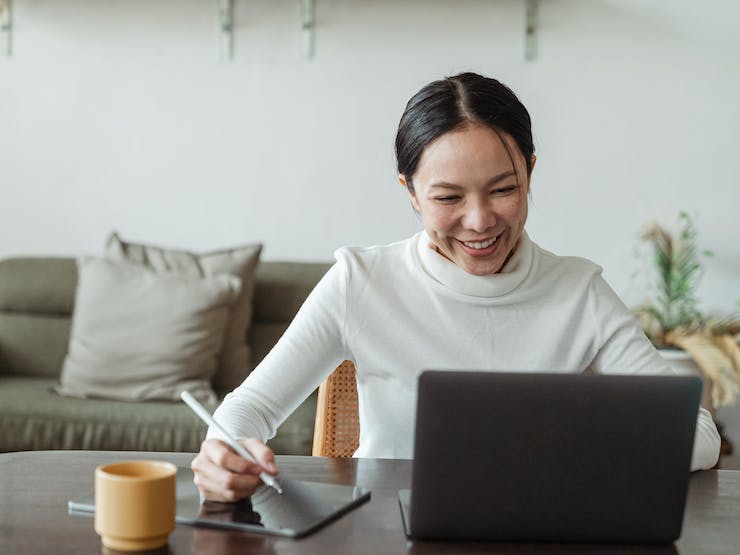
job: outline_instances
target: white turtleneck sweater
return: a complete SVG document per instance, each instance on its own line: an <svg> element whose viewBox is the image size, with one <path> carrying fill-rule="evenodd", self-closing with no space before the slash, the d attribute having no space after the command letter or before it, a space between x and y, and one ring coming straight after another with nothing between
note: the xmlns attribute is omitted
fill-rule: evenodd
<svg viewBox="0 0 740 555"><path fill-rule="evenodd" d="M535 245L524 232L515 252L500 273L487 276L473 276L437 253L424 231L409 239L385 246L362 248L346 247L335 251L337 262L314 289L279 342L250 375L218 408L215 416L238 437L272 438L277 428L343 359L352 360L356 365L361 435L356 457L411 458L416 404L416 380L422 369L434 368L581 373L588 369L599 373L668 374L673 372L652 347L633 316L601 277L601 268L584 259L556 256ZM719 456L719 435L708 411L699 412L691 470L712 467ZM219 435L211 430L208 437Z"/></svg>

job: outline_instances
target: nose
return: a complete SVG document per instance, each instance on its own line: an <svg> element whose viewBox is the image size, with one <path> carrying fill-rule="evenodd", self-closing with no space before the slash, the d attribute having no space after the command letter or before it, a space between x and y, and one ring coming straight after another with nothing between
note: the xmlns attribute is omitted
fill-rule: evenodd
<svg viewBox="0 0 740 555"><path fill-rule="evenodd" d="M486 200L476 199L470 201L466 207L465 213L463 217L463 224L466 228L476 232L481 233L495 226L496 222L496 216L492 206Z"/></svg>

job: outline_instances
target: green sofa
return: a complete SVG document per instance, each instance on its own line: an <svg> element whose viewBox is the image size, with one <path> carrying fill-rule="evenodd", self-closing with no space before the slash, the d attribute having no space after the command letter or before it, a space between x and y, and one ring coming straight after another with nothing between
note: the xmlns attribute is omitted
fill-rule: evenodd
<svg viewBox="0 0 740 555"><path fill-rule="evenodd" d="M162 402L131 402L63 397L51 390L58 381L68 345L78 270L74 258L10 258L0 261L0 452L57 449L168 451L196 452L207 430L184 403ZM261 262L257 270L253 319L248 340L252 348L253 364L259 362L281 336L310 291L329 268L329 263ZM316 401L314 392L279 429L270 444L278 454L311 454ZM228 392L217 391L220 399Z"/></svg>

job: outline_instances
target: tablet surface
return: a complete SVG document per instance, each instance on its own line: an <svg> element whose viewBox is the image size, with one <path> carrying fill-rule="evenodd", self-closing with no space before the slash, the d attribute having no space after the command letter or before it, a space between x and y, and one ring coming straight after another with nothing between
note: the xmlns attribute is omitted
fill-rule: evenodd
<svg viewBox="0 0 740 555"><path fill-rule="evenodd" d="M201 502L198 490L193 483L193 472L188 468L178 466L177 481L177 504L176 519L177 523L240 530L289 537L305 536L366 501L370 499L370 491L363 488L280 478L283 494L279 494L273 489L264 485L260 486L253 496L237 503ZM70 500L67 505L70 513L91 515L95 511L94 492L84 497Z"/></svg>

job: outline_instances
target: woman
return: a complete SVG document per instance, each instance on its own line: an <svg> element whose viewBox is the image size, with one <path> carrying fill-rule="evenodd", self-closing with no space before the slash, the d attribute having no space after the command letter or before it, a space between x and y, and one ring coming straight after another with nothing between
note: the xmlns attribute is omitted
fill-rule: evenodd
<svg viewBox="0 0 740 555"><path fill-rule="evenodd" d="M356 457L411 458L417 377L422 368L487 368L506 371L670 373L630 313L604 281L599 267L584 259L555 256L532 243L525 231L530 181L535 162L529 114L511 90L494 79L466 73L428 84L408 102L395 139L399 177L425 230L406 240L386 246L338 249L335 264L310 295L282 339L242 385L226 397L215 416L247 444L260 463L245 462L211 432L193 463L195 482L206 499L230 501L250 495L259 483L258 472L277 473L272 451L262 442L273 436L278 425L307 397L344 358L355 361L357 373L361 435ZM718 458L719 436L708 412L700 410L691 469L712 467Z"/></svg>

